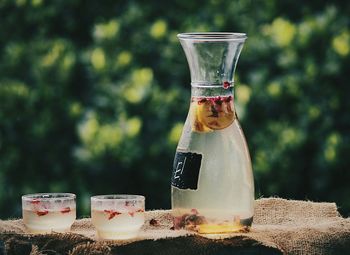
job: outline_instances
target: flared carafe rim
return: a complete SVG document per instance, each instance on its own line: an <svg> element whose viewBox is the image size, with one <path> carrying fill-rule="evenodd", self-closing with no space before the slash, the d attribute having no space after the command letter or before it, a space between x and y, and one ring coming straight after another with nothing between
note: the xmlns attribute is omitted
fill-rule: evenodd
<svg viewBox="0 0 350 255"><path fill-rule="evenodd" d="M188 32L184 33L180 33L176 36L181 40L185 40L204 41L214 42L217 41L231 41L244 42L247 38L246 34L245 33L225 32Z"/></svg>

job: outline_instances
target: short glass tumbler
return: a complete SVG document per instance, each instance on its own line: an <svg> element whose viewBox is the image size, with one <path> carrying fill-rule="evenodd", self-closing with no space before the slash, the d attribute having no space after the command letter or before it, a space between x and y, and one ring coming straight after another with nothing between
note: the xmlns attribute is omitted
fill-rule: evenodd
<svg viewBox="0 0 350 255"><path fill-rule="evenodd" d="M145 197L138 195L101 195L91 197L91 214L92 222L96 229L98 238L108 240L128 239L136 237L145 220L144 214L145 208Z"/></svg>
<svg viewBox="0 0 350 255"><path fill-rule="evenodd" d="M75 194L69 193L39 193L37 194L22 195L22 206L23 220L28 232L42 234L42 233L61 232L68 232L76 218L76 198Z"/></svg>

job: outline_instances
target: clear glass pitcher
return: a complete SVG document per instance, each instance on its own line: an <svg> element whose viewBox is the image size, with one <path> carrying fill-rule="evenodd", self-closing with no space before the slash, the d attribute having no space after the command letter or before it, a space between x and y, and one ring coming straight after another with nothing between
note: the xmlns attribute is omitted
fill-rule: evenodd
<svg viewBox="0 0 350 255"><path fill-rule="evenodd" d="M175 229L184 228L196 231L203 234L235 232L248 230L252 224L254 205L254 184L250 157L247 145L234 108L234 96L233 92L235 68L244 43L247 38L245 34L237 33L185 33L177 35L185 52L191 73L191 99L189 111L177 149L174 161L171 183L172 193L172 209Z"/></svg>

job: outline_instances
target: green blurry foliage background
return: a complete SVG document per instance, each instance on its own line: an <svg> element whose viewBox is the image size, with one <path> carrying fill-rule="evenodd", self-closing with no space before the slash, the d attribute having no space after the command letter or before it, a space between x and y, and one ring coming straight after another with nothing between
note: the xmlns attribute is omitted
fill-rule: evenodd
<svg viewBox="0 0 350 255"><path fill-rule="evenodd" d="M186 60L176 36L178 32L203 31L224 31L247 32L248 38L237 67L235 92L237 111L250 147L256 183L256 197L273 196L320 201L336 201L344 215L350 214L350 113L350 88L348 79L350 62L350 5L345 1L212 0L202 1L177 0L173 1L111 1L90 1L0 0L0 218L21 217L21 194L36 192L74 192L78 195L79 216L88 216L90 195L112 193L135 193L147 196L147 208L170 208L170 179L173 156L189 106L190 90L190 78Z"/></svg>

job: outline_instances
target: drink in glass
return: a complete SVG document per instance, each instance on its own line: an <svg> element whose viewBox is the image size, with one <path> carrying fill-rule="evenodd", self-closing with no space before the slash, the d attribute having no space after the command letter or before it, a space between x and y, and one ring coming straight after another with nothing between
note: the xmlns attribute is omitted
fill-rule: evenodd
<svg viewBox="0 0 350 255"><path fill-rule="evenodd" d="M143 196L135 195L102 195L91 197L91 214L92 222L96 229L98 238L109 240L128 239L136 237L145 220L144 215L145 203L145 199Z"/></svg>
<svg viewBox="0 0 350 255"><path fill-rule="evenodd" d="M28 232L33 233L40 233L63 232L69 231L72 225L76 218L76 198L75 194L67 193L39 193L37 194L30 194L22 196L22 206L23 220Z"/></svg>

